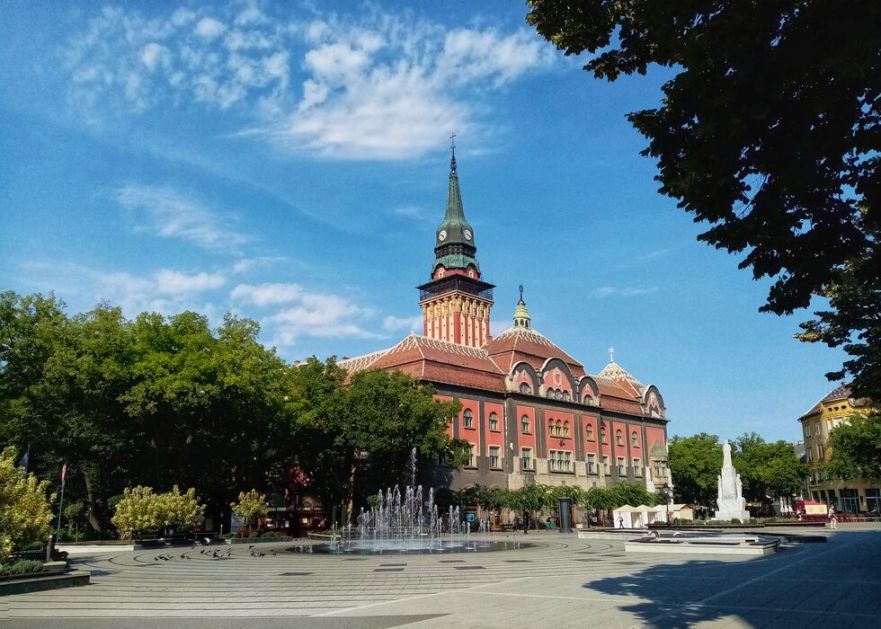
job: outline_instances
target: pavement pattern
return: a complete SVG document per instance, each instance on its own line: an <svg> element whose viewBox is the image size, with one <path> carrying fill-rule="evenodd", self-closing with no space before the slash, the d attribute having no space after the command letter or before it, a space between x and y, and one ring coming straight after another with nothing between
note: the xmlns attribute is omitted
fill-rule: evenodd
<svg viewBox="0 0 881 629"><path fill-rule="evenodd" d="M330 556L300 552L298 544L261 544L253 551L244 546L108 552L73 559L74 567L93 572L90 586L0 597L0 624L13 628L290 627L379 629L389 627L602 627L876 627L881 617L881 529L869 530L838 530L824 543L786 543L776 555L758 558L624 553L624 540L583 540L553 532L516 536L530 547L498 552L443 555Z"/></svg>

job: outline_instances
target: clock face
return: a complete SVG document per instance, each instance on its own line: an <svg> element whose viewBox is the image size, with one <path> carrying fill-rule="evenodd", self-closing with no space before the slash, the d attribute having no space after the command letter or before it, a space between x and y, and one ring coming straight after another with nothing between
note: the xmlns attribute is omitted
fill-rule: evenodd
<svg viewBox="0 0 881 629"><path fill-rule="evenodd" d="M438 239L439 241L443 241L447 238L447 234L446 230L441 230L438 235Z"/></svg>
<svg viewBox="0 0 881 629"><path fill-rule="evenodd" d="M466 229L465 231L464 229L464 235L465 239L470 241L472 238L472 234L470 230Z"/></svg>

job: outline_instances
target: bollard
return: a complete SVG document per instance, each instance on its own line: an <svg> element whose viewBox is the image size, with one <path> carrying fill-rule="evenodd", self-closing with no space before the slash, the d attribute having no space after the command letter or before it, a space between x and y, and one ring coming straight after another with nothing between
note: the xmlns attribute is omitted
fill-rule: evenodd
<svg viewBox="0 0 881 629"><path fill-rule="evenodd" d="M559 500L560 528L560 533L571 533L571 499L567 497L561 497Z"/></svg>
<svg viewBox="0 0 881 629"><path fill-rule="evenodd" d="M55 539L54 534L50 534L47 544L46 549L46 555L45 562L52 562L52 556L54 549Z"/></svg>

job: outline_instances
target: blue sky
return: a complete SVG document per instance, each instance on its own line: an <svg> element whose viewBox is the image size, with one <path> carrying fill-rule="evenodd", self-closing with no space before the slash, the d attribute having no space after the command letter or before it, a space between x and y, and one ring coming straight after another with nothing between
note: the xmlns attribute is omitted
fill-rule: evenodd
<svg viewBox="0 0 881 629"><path fill-rule="evenodd" d="M525 25L526 8L515 3L399 3L43 3L18 1L0 6L0 258L2 287L24 293L54 291L77 313L104 299L122 306L129 317L148 309L170 314L194 308L218 324L226 311L253 318L262 324L262 339L290 361L310 356L350 356L390 346L420 324L415 286L429 279L435 228L443 217L449 162L449 134L455 130L462 196L485 279L496 284L493 331L508 327L521 283L534 325L596 373L606 364L610 345L617 361L644 383L658 384L668 408L671 434L715 433L730 438L754 430L769 439L799 439L797 417L833 386L822 374L840 366L842 353L791 339L803 314L783 319L757 313L768 287L736 269L737 259L695 241L702 228L657 192L654 163L638 155L646 143L624 119L626 113L657 104L666 69L608 84L580 70L585 59L564 58Z"/></svg>

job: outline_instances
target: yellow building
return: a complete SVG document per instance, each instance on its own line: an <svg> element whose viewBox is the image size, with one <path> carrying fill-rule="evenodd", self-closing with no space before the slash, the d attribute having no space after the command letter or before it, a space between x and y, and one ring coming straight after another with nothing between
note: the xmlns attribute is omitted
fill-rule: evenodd
<svg viewBox="0 0 881 629"><path fill-rule="evenodd" d="M868 403L864 400L851 398L848 385L841 385L833 390L819 401L806 413L799 418L803 432L806 459L811 468L811 474L807 482L806 498L833 506L840 513L881 513L881 484L878 480L862 479L841 479L833 477L823 469L823 462L828 461L831 454L829 443L831 431L842 424L848 422L853 415L868 410Z"/></svg>

